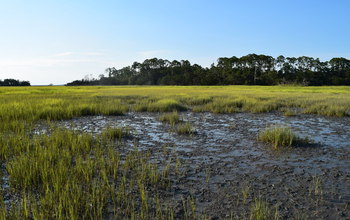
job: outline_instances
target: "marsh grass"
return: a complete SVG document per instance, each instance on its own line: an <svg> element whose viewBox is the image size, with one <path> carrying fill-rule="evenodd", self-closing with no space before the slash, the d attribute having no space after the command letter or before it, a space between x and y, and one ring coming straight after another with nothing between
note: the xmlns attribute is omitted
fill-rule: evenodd
<svg viewBox="0 0 350 220"><path fill-rule="evenodd" d="M8 150L2 152L3 156L7 161L6 169L10 179L10 186L16 195L9 207L3 207L1 211L6 213L7 217L11 219L26 219L30 218L49 219L76 219L80 218L99 219L108 216L115 218L134 217L138 219L153 219L156 215L165 216L173 216L173 211L169 207L165 210L159 207L155 207L153 201L157 199L153 191L169 187L169 177L175 165L170 164L166 172L162 172L160 167L149 161L149 155L141 153L136 149L122 155L118 150L115 139L120 139L130 134L127 129L107 127L100 135L94 135L52 126L49 135L45 134L35 135L30 138L16 137L16 143L12 146L21 145L14 149L10 146ZM1 138L2 147L4 140L7 145L8 142ZM136 191L140 193L130 193Z"/></svg>
<svg viewBox="0 0 350 220"><path fill-rule="evenodd" d="M284 112L283 115L289 117L295 116L298 114L296 112L289 110L288 110Z"/></svg>
<svg viewBox="0 0 350 220"><path fill-rule="evenodd" d="M242 190L242 195L243 203L245 204L247 201L248 196L250 192L250 186L245 186Z"/></svg>
<svg viewBox="0 0 350 220"><path fill-rule="evenodd" d="M176 156L170 156L166 147L163 148L164 163L156 164L147 153L141 152L137 149L123 149L122 140L130 135L127 128L108 127L99 134L94 134L58 127L54 121L93 115L121 115L131 111L169 112L189 110L201 112L226 113L245 112L272 112L295 108L300 110L297 114L316 114L335 117L347 117L350 113L350 87L302 87L274 86L270 87L248 86L183 87L179 86L171 87L154 86L130 87L121 86L113 87L97 87L42 87L16 88L8 87L0 88L0 157L4 171L1 180L8 179L9 187L0 189L0 219L149 219L200 218L193 198L184 200L185 214L176 217L172 206L164 201L159 193L170 188L175 178L185 175L186 168L183 162ZM271 144L277 148L299 145L300 140L289 130L263 131L259 136L260 140ZM251 219L264 219L266 215L275 218L276 212L270 210L265 201L257 200L251 208ZM194 130L189 122L179 124L173 129L180 134L192 135ZM322 195L321 183L316 178L310 191L312 195ZM35 132L36 125L48 123L47 132ZM169 113L174 115L164 121L176 124L176 113ZM243 197L248 197L248 192L242 191ZM208 172L205 181L209 181L210 176Z"/></svg>
<svg viewBox="0 0 350 220"><path fill-rule="evenodd" d="M180 124L176 127L176 130L177 134L182 135L193 135L195 132L194 127L193 129L192 125L188 122Z"/></svg>
<svg viewBox="0 0 350 220"><path fill-rule="evenodd" d="M213 101L213 97L212 97L208 95L204 95L200 96L192 97L190 96L184 97L180 100L182 101L186 104L190 106L204 105L209 103Z"/></svg>
<svg viewBox="0 0 350 220"><path fill-rule="evenodd" d="M175 126L176 124L180 122L180 120L179 115L177 111L173 111L175 112L164 114L162 114L159 119L164 123L167 123L171 125L171 126Z"/></svg>
<svg viewBox="0 0 350 220"><path fill-rule="evenodd" d="M289 107L291 108L282 108L278 109L284 114L282 115L289 117L296 116L301 113L299 112L298 111L296 108Z"/></svg>
<svg viewBox="0 0 350 220"><path fill-rule="evenodd" d="M101 137L102 135L102 139L107 140L114 139L121 140L123 136L124 137L129 137L130 135L130 130L129 128L113 127L107 126L102 132Z"/></svg>
<svg viewBox="0 0 350 220"><path fill-rule="evenodd" d="M233 113L240 112L245 102L243 99L228 98L218 97L219 98L215 98L210 102L204 105L199 106L195 106L192 111L199 112L208 111L219 114L222 113Z"/></svg>
<svg viewBox="0 0 350 220"><path fill-rule="evenodd" d="M184 111L188 109L183 105L179 103L180 102L174 99L160 99L162 100L154 101L146 101L138 103L133 106L134 111L143 112L145 111L150 112L165 112L180 111Z"/></svg>
<svg viewBox="0 0 350 220"><path fill-rule="evenodd" d="M257 113L283 111L287 109L301 109L296 114L316 114L334 117L347 117L350 113L350 87L309 87L287 86L270 86L266 87L256 86L228 86L200 87L196 86L184 87L179 86L175 87L151 86L133 87L107 87L58 87L0 88L0 121L12 121L23 120L28 122L42 119L47 120L60 120L83 116L96 115L122 115L129 111L167 112L191 110L197 112L229 113L242 112L250 112Z"/></svg>
<svg viewBox="0 0 350 220"><path fill-rule="evenodd" d="M277 220L280 218L279 215L277 208L275 209L270 208L268 204L264 201L260 199L255 199L255 201L252 206L249 218L251 220Z"/></svg>
<svg viewBox="0 0 350 220"><path fill-rule="evenodd" d="M211 170L208 168L206 168L205 173L205 180L208 185L210 178L211 174Z"/></svg>
<svg viewBox="0 0 350 220"><path fill-rule="evenodd" d="M274 149L289 148L289 147L306 145L310 141L306 138L301 138L296 135L292 130L290 127L276 126L274 126L272 127L267 128L259 133L258 138L259 141L271 144Z"/></svg>
<svg viewBox="0 0 350 220"><path fill-rule="evenodd" d="M309 191L309 195L312 196L314 196L318 198L318 199L322 198L323 195L322 182L320 178L320 177L317 176L313 176L312 179Z"/></svg>
<svg viewBox="0 0 350 220"><path fill-rule="evenodd" d="M182 203L183 207L182 207L184 211L184 219L189 220L194 219L198 219L196 218L200 216L197 216L195 200L193 197L189 197L187 198L182 200Z"/></svg>
<svg viewBox="0 0 350 220"><path fill-rule="evenodd" d="M235 130L237 127L238 126L234 123L230 123L228 127L230 130Z"/></svg>

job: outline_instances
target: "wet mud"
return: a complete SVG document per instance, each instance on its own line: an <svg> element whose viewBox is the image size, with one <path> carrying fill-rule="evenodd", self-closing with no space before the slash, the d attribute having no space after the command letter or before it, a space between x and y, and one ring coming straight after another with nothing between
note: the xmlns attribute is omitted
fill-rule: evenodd
<svg viewBox="0 0 350 220"><path fill-rule="evenodd" d="M183 170L183 176L172 179L172 185L169 190L162 192L162 197L176 207L175 211L182 212L181 200L189 197L195 200L197 211L213 219L218 219L234 217L247 217L251 206L258 199L265 201L272 207L277 209L281 218L320 219L350 219L350 118L333 118L311 115L302 115L291 117L286 117L276 113L256 114L243 113L229 114L196 113L190 112L179 113L182 121L191 123L197 132L189 136L178 135L170 125L164 124L159 121L160 113L135 113L131 112L123 116L106 117L102 116L84 117L60 122L61 125L87 132L99 133L105 126L129 127L133 137L124 140L124 145L130 149L136 146L142 151L149 152L155 162L162 164L164 159L164 153L168 157L175 155ZM290 126L300 137L308 137L312 144L302 147L292 148L285 151L276 151L264 144L257 141L259 131L274 124Z"/></svg>

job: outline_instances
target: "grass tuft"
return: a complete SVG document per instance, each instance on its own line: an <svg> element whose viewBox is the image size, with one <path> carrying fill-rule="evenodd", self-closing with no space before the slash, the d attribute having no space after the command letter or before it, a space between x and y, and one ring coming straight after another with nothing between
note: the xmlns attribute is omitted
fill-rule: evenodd
<svg viewBox="0 0 350 220"><path fill-rule="evenodd" d="M255 201L251 208L250 218L248 219L253 220L275 220L279 219L279 214L277 209L272 209L268 206L267 202L263 201L259 199L255 199Z"/></svg>
<svg viewBox="0 0 350 220"><path fill-rule="evenodd" d="M194 130L189 122L188 122L181 124L176 127L176 132L181 135L190 135L194 134L195 131Z"/></svg>
<svg viewBox="0 0 350 220"><path fill-rule="evenodd" d="M120 127L115 128L111 127L108 127L102 131L102 137L103 139L114 140L116 139L121 141L122 137L126 137L130 135L130 132L128 128L118 128Z"/></svg>
<svg viewBox="0 0 350 220"><path fill-rule="evenodd" d="M258 139L259 141L267 143L272 145L274 149L286 148L287 147L298 146L302 144L306 144L309 142L308 139L304 139L300 138L294 133L290 127L280 127L274 126L276 127L271 127L264 130L259 134Z"/></svg>
<svg viewBox="0 0 350 220"><path fill-rule="evenodd" d="M148 106L147 111L152 112L164 112L179 111L183 111L188 109L182 105L177 101L173 99L163 99L156 102L152 103Z"/></svg>
<svg viewBox="0 0 350 220"><path fill-rule="evenodd" d="M180 121L179 117L178 112L174 111L174 112L166 114L161 115L160 117L160 121L164 122L162 123L167 123L173 126L176 124L180 122Z"/></svg>

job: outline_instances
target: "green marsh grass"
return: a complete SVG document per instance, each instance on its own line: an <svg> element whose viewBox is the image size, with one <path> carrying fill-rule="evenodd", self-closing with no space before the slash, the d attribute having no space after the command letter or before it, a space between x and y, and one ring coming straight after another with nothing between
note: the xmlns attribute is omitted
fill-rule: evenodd
<svg viewBox="0 0 350 220"><path fill-rule="evenodd" d="M245 186L242 190L242 195L243 203L245 204L247 200L248 196L250 192L250 186Z"/></svg>
<svg viewBox="0 0 350 220"><path fill-rule="evenodd" d="M295 116L298 114L294 111L290 110L287 110L283 112L283 115L289 117Z"/></svg>
<svg viewBox="0 0 350 220"><path fill-rule="evenodd" d="M176 127L176 130L177 134L182 135L191 135L195 133L195 131L191 124L188 122L180 124Z"/></svg>
<svg viewBox="0 0 350 220"><path fill-rule="evenodd" d="M299 146L303 144L308 144L308 139L304 139L300 138L294 133L290 127L276 126L268 128L267 128L259 133L258 138L259 141L267 143L272 145L274 149L289 148L287 147Z"/></svg>
<svg viewBox="0 0 350 220"><path fill-rule="evenodd" d="M255 113L283 111L287 109L300 109L297 114L316 114L334 117L346 117L350 115L350 87L343 86L317 87L279 86L198 86L144 86L86 87L37 87L15 88L6 87L0 88L0 119L4 121L21 120L29 121L70 119L76 117L92 115L120 115L130 111L166 112L190 110L197 112L229 113L242 112L251 112Z"/></svg>
<svg viewBox="0 0 350 220"><path fill-rule="evenodd" d="M121 137L126 137L130 136L130 132L128 128L113 127L107 126L107 127L102 133L102 138L106 140L113 139L121 140L123 138Z"/></svg>
<svg viewBox="0 0 350 220"><path fill-rule="evenodd" d="M21 219L26 218L53 219L78 219L82 218L95 219L100 219L108 215L117 218L134 216L135 218L150 219L160 213L164 215L171 215L172 210L156 210L151 201L157 199L150 190L169 186L169 176L173 168L171 164L167 172L162 173L160 167L149 161L149 156L141 153L136 149L123 156L119 153L118 148L114 141L128 135L128 130L108 127L98 136L56 127L52 127L49 135L43 134L35 135L30 138L17 137L16 145L24 140L23 146L14 149L10 148L2 153L7 162L6 169L10 178L10 186L18 196L17 201L14 197L13 203L10 207L4 208L7 216L11 218ZM140 194L129 194L130 191L138 190ZM113 212L107 207L113 207Z"/></svg>
<svg viewBox="0 0 350 220"><path fill-rule="evenodd" d="M316 197L321 198L323 194L322 183L321 178L317 176L313 176L312 179L309 191L309 193L310 197L311 195Z"/></svg>
<svg viewBox="0 0 350 220"><path fill-rule="evenodd" d="M175 112L164 114L162 114L159 119L164 123L167 123L171 125L172 126L176 126L174 125L180 122L180 120L178 112L174 111Z"/></svg>
<svg viewBox="0 0 350 220"><path fill-rule="evenodd" d="M0 157L3 167L2 175L8 177L9 189L2 189L0 193L0 219L145 219L175 219L173 207L163 201L157 193L171 186L173 177L184 175L184 165L178 158L170 156L164 147L164 164L156 164L150 159L151 155L139 152L136 148L123 152L120 140L130 135L128 129L108 127L99 134L86 133L55 126L55 121L95 115L122 115L130 111L167 112L190 110L200 112L226 113L245 112L283 112L283 109L300 109L297 114L315 114L333 117L348 117L350 113L350 87L343 86L334 87L258 86L138 86L85 86L81 87L0 87ZM279 134L273 133L271 137L268 133L261 135L261 139L277 146L294 144L295 136L285 131ZM261 219L267 214L265 203L258 201L252 208L251 219ZM186 218L198 217L194 198L185 201ZM193 134L193 128L188 122L177 126L176 131L181 134ZM315 181L312 194L321 194L320 183ZM44 124L48 124L47 132L37 132L36 129ZM10 192L11 198L5 203L4 196ZM176 122L176 115L169 123Z"/></svg>
<svg viewBox="0 0 350 220"><path fill-rule="evenodd" d="M249 219L252 220L276 220L280 219L278 210L277 209L273 209L268 206L267 202L264 201L260 199L255 199L255 201L252 206Z"/></svg>
<svg viewBox="0 0 350 220"><path fill-rule="evenodd" d="M166 112L179 111L183 111L187 109L187 108L178 101L174 99L169 99L165 98L167 99L163 99L156 101L148 101L140 102L139 104L135 104L134 108L132 108L136 111L143 112L143 111L152 112Z"/></svg>

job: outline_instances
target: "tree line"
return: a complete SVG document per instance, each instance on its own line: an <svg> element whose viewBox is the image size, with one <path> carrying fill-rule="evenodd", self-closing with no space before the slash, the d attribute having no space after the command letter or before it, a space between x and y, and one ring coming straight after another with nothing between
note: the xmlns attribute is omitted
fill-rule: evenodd
<svg viewBox="0 0 350 220"><path fill-rule="evenodd" d="M31 85L29 81L22 81L14 79L3 79L5 80L0 80L0 86L29 86Z"/></svg>
<svg viewBox="0 0 350 220"><path fill-rule="evenodd" d="M66 85L265 85L294 84L315 86L326 85L350 85L350 60L343 58L332 58L331 60L323 62L316 58L304 56L298 57L289 57L279 56L276 58L265 55L250 54L240 57L222 57L217 60L217 64L213 64L208 68L204 68L197 64L192 64L187 60L183 60L179 61L175 60L171 61L157 58L147 59L141 63L135 62L130 66L119 69L112 67L106 69L106 75L101 74L98 79L92 78L87 78L71 82Z"/></svg>

